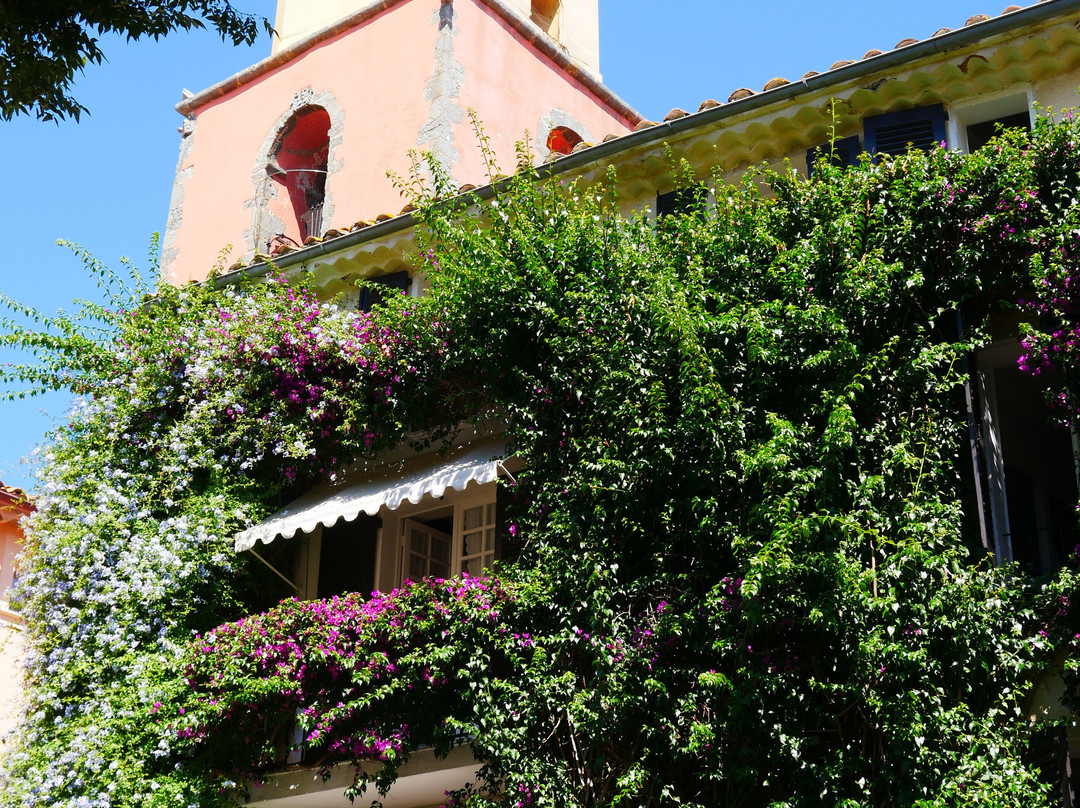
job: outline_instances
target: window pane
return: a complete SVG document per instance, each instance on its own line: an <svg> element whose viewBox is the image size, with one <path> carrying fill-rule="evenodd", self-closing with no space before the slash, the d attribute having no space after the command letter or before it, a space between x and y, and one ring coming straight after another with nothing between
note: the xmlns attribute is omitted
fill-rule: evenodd
<svg viewBox="0 0 1080 808"><path fill-rule="evenodd" d="M431 577L442 578L450 577L450 571L449 564L434 563L433 561L430 570Z"/></svg>
<svg viewBox="0 0 1080 808"><path fill-rule="evenodd" d="M409 559L408 577L413 581L417 581L425 577L426 567L426 563L424 558L410 554Z"/></svg>
<svg viewBox="0 0 1080 808"><path fill-rule="evenodd" d="M431 554L433 561L436 561L448 567L450 562L451 546L450 542L440 538L432 537L432 550Z"/></svg>
<svg viewBox="0 0 1080 808"><path fill-rule="evenodd" d="M464 510L464 523L463 527L465 531L473 530L482 526L482 522L484 510L483 506L478 506Z"/></svg>
<svg viewBox="0 0 1080 808"><path fill-rule="evenodd" d="M415 552L424 555L426 555L428 551L428 535L414 529L411 536L411 549Z"/></svg>
<svg viewBox="0 0 1080 808"><path fill-rule="evenodd" d="M495 539L495 528L488 528L484 534L484 550L493 552Z"/></svg>
<svg viewBox="0 0 1080 808"><path fill-rule="evenodd" d="M484 566L482 558L478 557L463 562L463 571L467 571L470 576L480 576L483 570Z"/></svg>
<svg viewBox="0 0 1080 808"><path fill-rule="evenodd" d="M477 532L466 534L463 539L463 556L472 556L476 555L482 551L482 533L478 531Z"/></svg>

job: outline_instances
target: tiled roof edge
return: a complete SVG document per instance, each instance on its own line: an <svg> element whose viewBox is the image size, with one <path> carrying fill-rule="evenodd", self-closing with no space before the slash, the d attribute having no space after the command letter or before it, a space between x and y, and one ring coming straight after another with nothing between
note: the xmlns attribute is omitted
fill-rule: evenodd
<svg viewBox="0 0 1080 808"><path fill-rule="evenodd" d="M184 99L175 106L176 111L186 117L199 108L215 100L288 62L317 45L367 21L384 11L409 0L375 0L367 6L293 44L196 94Z"/></svg>
<svg viewBox="0 0 1080 808"><path fill-rule="evenodd" d="M927 56L955 49L1016 29L1047 21L1080 10L1080 0L1043 0L1038 4L975 24L813 76L798 80L774 89L651 126L573 153L535 169L541 179L554 176L605 160L625 150L665 140L691 129L716 122L809 92L914 61ZM273 264L255 264L217 276L214 281L216 289L228 286L243 277L258 277L268 274L274 269L281 270L413 227L417 220L411 212L352 232L326 242L321 242L275 258ZM469 192L484 201L494 196L497 183L479 187Z"/></svg>
<svg viewBox="0 0 1080 808"><path fill-rule="evenodd" d="M0 483L0 512L5 511L14 511L20 513L29 513L34 510L34 506L29 496L22 489L6 486Z"/></svg>
<svg viewBox="0 0 1080 808"><path fill-rule="evenodd" d="M502 0L476 0L480 3L494 10L531 44L535 46L556 63L558 67L583 84L596 96L618 114L630 120L632 125L644 120L644 116L611 90L596 76L584 67L571 59L567 52L530 20L523 18Z"/></svg>
<svg viewBox="0 0 1080 808"><path fill-rule="evenodd" d="M240 88L261 76L283 65L316 46L369 20L387 10L409 0L376 0L364 8L326 27L196 94L184 99L175 106L176 111L186 117L199 108ZM643 120L643 116L611 90L589 71L572 61L564 50L530 21L522 18L501 0L475 0L494 10L531 44L543 52L562 70L581 83L602 102L617 114L636 123Z"/></svg>

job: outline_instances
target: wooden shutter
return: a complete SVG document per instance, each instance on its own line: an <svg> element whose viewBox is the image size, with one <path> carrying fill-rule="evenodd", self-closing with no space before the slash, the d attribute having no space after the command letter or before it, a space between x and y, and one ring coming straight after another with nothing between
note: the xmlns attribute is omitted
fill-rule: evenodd
<svg viewBox="0 0 1080 808"><path fill-rule="evenodd" d="M386 287L385 292L382 288L362 287L359 290L358 310L364 312L370 311L373 305L380 303L385 299L385 295L392 289L401 292L406 292L411 281L408 272L403 270L367 280L377 287Z"/></svg>
<svg viewBox="0 0 1080 808"><path fill-rule="evenodd" d="M864 139L867 151L872 155L902 155L910 147L927 151L946 140L944 108L940 103L901 111L866 117L864 121Z"/></svg>
<svg viewBox="0 0 1080 808"><path fill-rule="evenodd" d="M806 154L807 176L813 176L813 166L818 160L825 159L830 160L832 164L841 167L845 166L858 165L860 152L860 138L856 135L836 140L830 144L826 144L809 149Z"/></svg>

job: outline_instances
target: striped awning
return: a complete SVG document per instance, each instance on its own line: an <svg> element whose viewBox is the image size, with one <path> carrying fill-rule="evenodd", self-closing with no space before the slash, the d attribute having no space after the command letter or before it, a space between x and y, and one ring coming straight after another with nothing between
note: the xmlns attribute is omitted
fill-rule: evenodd
<svg viewBox="0 0 1080 808"><path fill-rule="evenodd" d="M448 490L463 490L471 483L483 484L493 482L498 476L505 452L505 444L501 440L465 445L448 456L426 454L393 464L382 465L359 474L350 475L339 481L328 481L312 489L259 524L235 535L235 551L241 552L251 549L259 542L268 544L278 538L291 538L299 532L310 533L320 526L332 526L340 519L353 522L361 512L375 516L383 507L393 511L406 502L418 505L425 496L440 497Z"/></svg>

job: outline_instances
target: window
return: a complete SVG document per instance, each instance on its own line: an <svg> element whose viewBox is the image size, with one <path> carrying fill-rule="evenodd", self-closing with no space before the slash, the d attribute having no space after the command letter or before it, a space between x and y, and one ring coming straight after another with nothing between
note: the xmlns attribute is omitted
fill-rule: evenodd
<svg viewBox="0 0 1080 808"><path fill-rule="evenodd" d="M692 213L708 194L707 188L702 185L692 185L663 193L657 193L656 212L657 218L662 218L669 215Z"/></svg>
<svg viewBox="0 0 1080 808"><path fill-rule="evenodd" d="M577 145L583 142L583 138L571 128L563 126L552 127L547 138L546 145L551 155L569 155Z"/></svg>
<svg viewBox="0 0 1080 808"><path fill-rule="evenodd" d="M835 140L831 143L809 149L806 154L807 176L813 176L813 166L820 160L826 160L838 167L857 165L861 151L859 138L857 135Z"/></svg>
<svg viewBox="0 0 1080 808"><path fill-rule="evenodd" d="M316 564L318 571L315 598L327 598L351 592L370 593L375 587L374 579L376 544L382 519L361 513L354 521L348 522L342 519L330 527L322 527L318 544Z"/></svg>
<svg viewBox="0 0 1080 808"><path fill-rule="evenodd" d="M927 150L946 141L945 114L941 103L864 118L864 132L865 150L872 155L902 155L910 148Z"/></svg>
<svg viewBox="0 0 1080 808"><path fill-rule="evenodd" d="M368 313L374 305L382 303L386 296L395 290L399 293L406 293L412 281L407 271L404 270L365 280L373 286L358 287L358 297L357 310Z"/></svg>
<svg viewBox="0 0 1080 808"><path fill-rule="evenodd" d="M552 37L558 39L560 35L560 14L562 3L558 0L531 0L531 20Z"/></svg>
<svg viewBox="0 0 1080 808"><path fill-rule="evenodd" d="M962 149L972 152L982 147L1003 128L1016 128L1031 130L1030 101L1026 91L1011 93L987 99L983 98L955 108L952 114L956 145Z"/></svg>
<svg viewBox="0 0 1080 808"><path fill-rule="evenodd" d="M271 179L283 186L287 193L296 223L300 244L313 236L320 236L323 229L322 215L329 153L329 133L331 122L328 112L320 107L305 107L290 118L277 138L266 170Z"/></svg>
<svg viewBox="0 0 1080 808"><path fill-rule="evenodd" d="M976 362L980 409L978 435L980 446L984 528L999 563L1016 562L1034 574L1048 575L1063 565L1078 542L1075 520L1077 497L1077 470L1073 435L1053 424L1043 392L1056 381L1049 373L1035 378L1019 370L1017 362L1021 349L1015 338L997 343L977 353Z"/></svg>
<svg viewBox="0 0 1080 808"><path fill-rule="evenodd" d="M487 489L478 497L400 518L399 555L399 568L395 583L399 585L407 580L415 581L425 577L444 578L463 573L478 577L492 565L496 557L496 509L494 483L481 487Z"/></svg>

